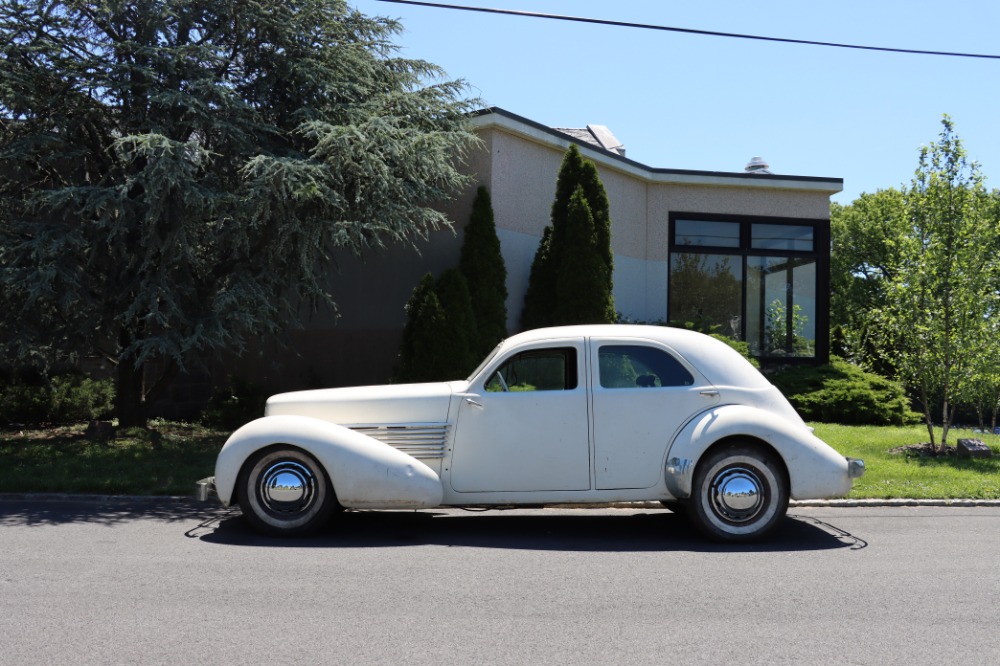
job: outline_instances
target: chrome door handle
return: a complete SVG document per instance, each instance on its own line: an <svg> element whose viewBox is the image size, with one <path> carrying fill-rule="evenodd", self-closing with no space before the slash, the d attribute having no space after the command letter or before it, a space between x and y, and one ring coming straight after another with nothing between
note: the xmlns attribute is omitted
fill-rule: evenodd
<svg viewBox="0 0 1000 666"><path fill-rule="evenodd" d="M704 390L700 391L700 395L707 397L719 397L719 390Z"/></svg>
<svg viewBox="0 0 1000 666"><path fill-rule="evenodd" d="M465 402L470 405L477 408L482 409L484 408L483 404L469 397L465 397Z"/></svg>

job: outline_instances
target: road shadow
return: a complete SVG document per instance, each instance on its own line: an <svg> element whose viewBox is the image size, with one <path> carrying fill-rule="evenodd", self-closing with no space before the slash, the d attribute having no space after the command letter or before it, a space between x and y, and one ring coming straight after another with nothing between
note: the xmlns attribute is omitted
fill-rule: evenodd
<svg viewBox="0 0 1000 666"><path fill-rule="evenodd" d="M218 508L190 500L143 498L122 498L112 497L102 498L63 496L49 499L28 498L0 498L0 526L38 526L77 523L89 523L110 526L143 519L171 522L198 520L204 519L206 515L219 513Z"/></svg>
<svg viewBox="0 0 1000 666"><path fill-rule="evenodd" d="M337 516L328 529L313 537L297 539L269 538L252 531L236 510L228 514L212 517L188 532L187 536L215 545L275 548L385 548L429 545L482 548L592 552L791 552L839 549L857 550L867 546L867 542L839 528L811 517L789 515L770 538L763 542L750 544L721 544L707 541L684 516L664 510L602 512L582 510L570 513L541 510L534 513L493 511L481 513L379 511L349 512Z"/></svg>

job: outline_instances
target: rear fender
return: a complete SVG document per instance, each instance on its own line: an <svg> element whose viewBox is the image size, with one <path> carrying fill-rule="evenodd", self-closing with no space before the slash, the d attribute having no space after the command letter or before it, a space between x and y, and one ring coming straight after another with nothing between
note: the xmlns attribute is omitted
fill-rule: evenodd
<svg viewBox="0 0 1000 666"><path fill-rule="evenodd" d="M323 466L329 476L338 500L346 508L427 508L441 505L443 492L439 476L422 462L384 443L340 425L309 417L289 415L277 415L260 418L243 426L230 436L217 458L215 476L216 489L222 503L227 506L233 502L237 480L244 463L257 451L275 445L290 445L308 452Z"/></svg>
<svg viewBox="0 0 1000 666"><path fill-rule="evenodd" d="M676 437L667 453L665 463L667 487L674 496L680 498L690 497L694 470L698 461L711 446L725 439L756 439L768 444L781 458L788 472L791 499L814 499L842 496L849 492L852 484L846 459L810 431L804 424L783 419L761 409L740 405L726 405L710 409L691 420Z"/></svg>

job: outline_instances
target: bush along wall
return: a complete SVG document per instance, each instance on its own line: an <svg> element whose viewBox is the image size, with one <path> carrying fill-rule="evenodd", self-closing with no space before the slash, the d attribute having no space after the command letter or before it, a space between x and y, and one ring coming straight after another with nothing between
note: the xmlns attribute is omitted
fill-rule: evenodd
<svg viewBox="0 0 1000 666"><path fill-rule="evenodd" d="M93 420L108 416L113 411L114 389L112 379L96 380L77 373L68 373L45 377L39 376L30 380L12 379L0 380L0 423L7 425L18 424L67 423Z"/></svg>
<svg viewBox="0 0 1000 666"><path fill-rule="evenodd" d="M830 364L821 366L802 366L785 369L768 375L769 380L780 389L805 420L850 425L902 425L919 422L921 416L912 410L910 401L903 387L899 383L867 371L833 355Z"/></svg>

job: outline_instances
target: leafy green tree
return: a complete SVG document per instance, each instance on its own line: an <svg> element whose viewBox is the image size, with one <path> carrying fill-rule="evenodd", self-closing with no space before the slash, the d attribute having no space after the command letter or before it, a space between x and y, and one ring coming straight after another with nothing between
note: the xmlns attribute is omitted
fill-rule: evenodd
<svg viewBox="0 0 1000 666"><path fill-rule="evenodd" d="M996 244L998 221L976 164L970 162L949 118L944 116L938 142L921 150L918 169L902 200L904 217L909 222L905 235L887 241L895 264L886 284L885 304L876 314L882 333L883 350L899 378L913 390L923 410L932 445L936 446L935 421L942 423L941 448L945 446L957 405L973 398L977 358L998 342L986 324L997 309L998 260Z"/></svg>
<svg viewBox="0 0 1000 666"><path fill-rule="evenodd" d="M484 357L507 335L506 282L506 270L496 229L489 192L484 186L480 186L475 197L469 222L465 229L465 235L461 251L460 269L468 284L477 332L473 352L478 357Z"/></svg>
<svg viewBox="0 0 1000 666"><path fill-rule="evenodd" d="M557 179L556 192L550 215L551 224L547 227L534 259L522 314L522 327L526 329L552 325L557 303L558 284L566 249L571 199L578 188L582 188L595 228L594 244L606 270L601 272L605 277L607 294L611 294L613 287L613 253L610 242L611 232L610 205L596 167L592 161L584 159L575 145L571 145L564 157ZM602 316L601 321L615 321L614 300L608 300L609 311Z"/></svg>
<svg viewBox="0 0 1000 666"><path fill-rule="evenodd" d="M557 277L555 307L551 316L555 325L590 323L610 323L614 320L607 315L614 312L612 297L609 290L608 267L597 245L597 233L583 187L579 186L570 198L567 213L563 253Z"/></svg>
<svg viewBox="0 0 1000 666"><path fill-rule="evenodd" d="M887 286L896 275L898 258L893 249L897 239L907 234L909 227L904 201L904 192L898 189L884 189L871 194L864 193L848 206L831 203L831 226L832 246L831 269L831 320L834 324L833 344L836 351L853 362L884 372L890 369L879 362L875 347L876 340L880 337L870 313L885 306Z"/></svg>
<svg viewBox="0 0 1000 666"><path fill-rule="evenodd" d="M0 5L0 335L10 360L55 359L97 353L117 364L116 414L123 426L145 424L144 402L180 369L215 350L243 351L249 342L294 322L306 304L336 305L326 286L331 253L338 248L362 249L407 240L449 223L430 203L450 196L468 181L455 167L475 139L464 123L470 106L461 83L446 81L432 64L399 58L391 41L401 27L392 20L363 16L339 0L237 2L170 0L92 2L10 0Z"/></svg>

